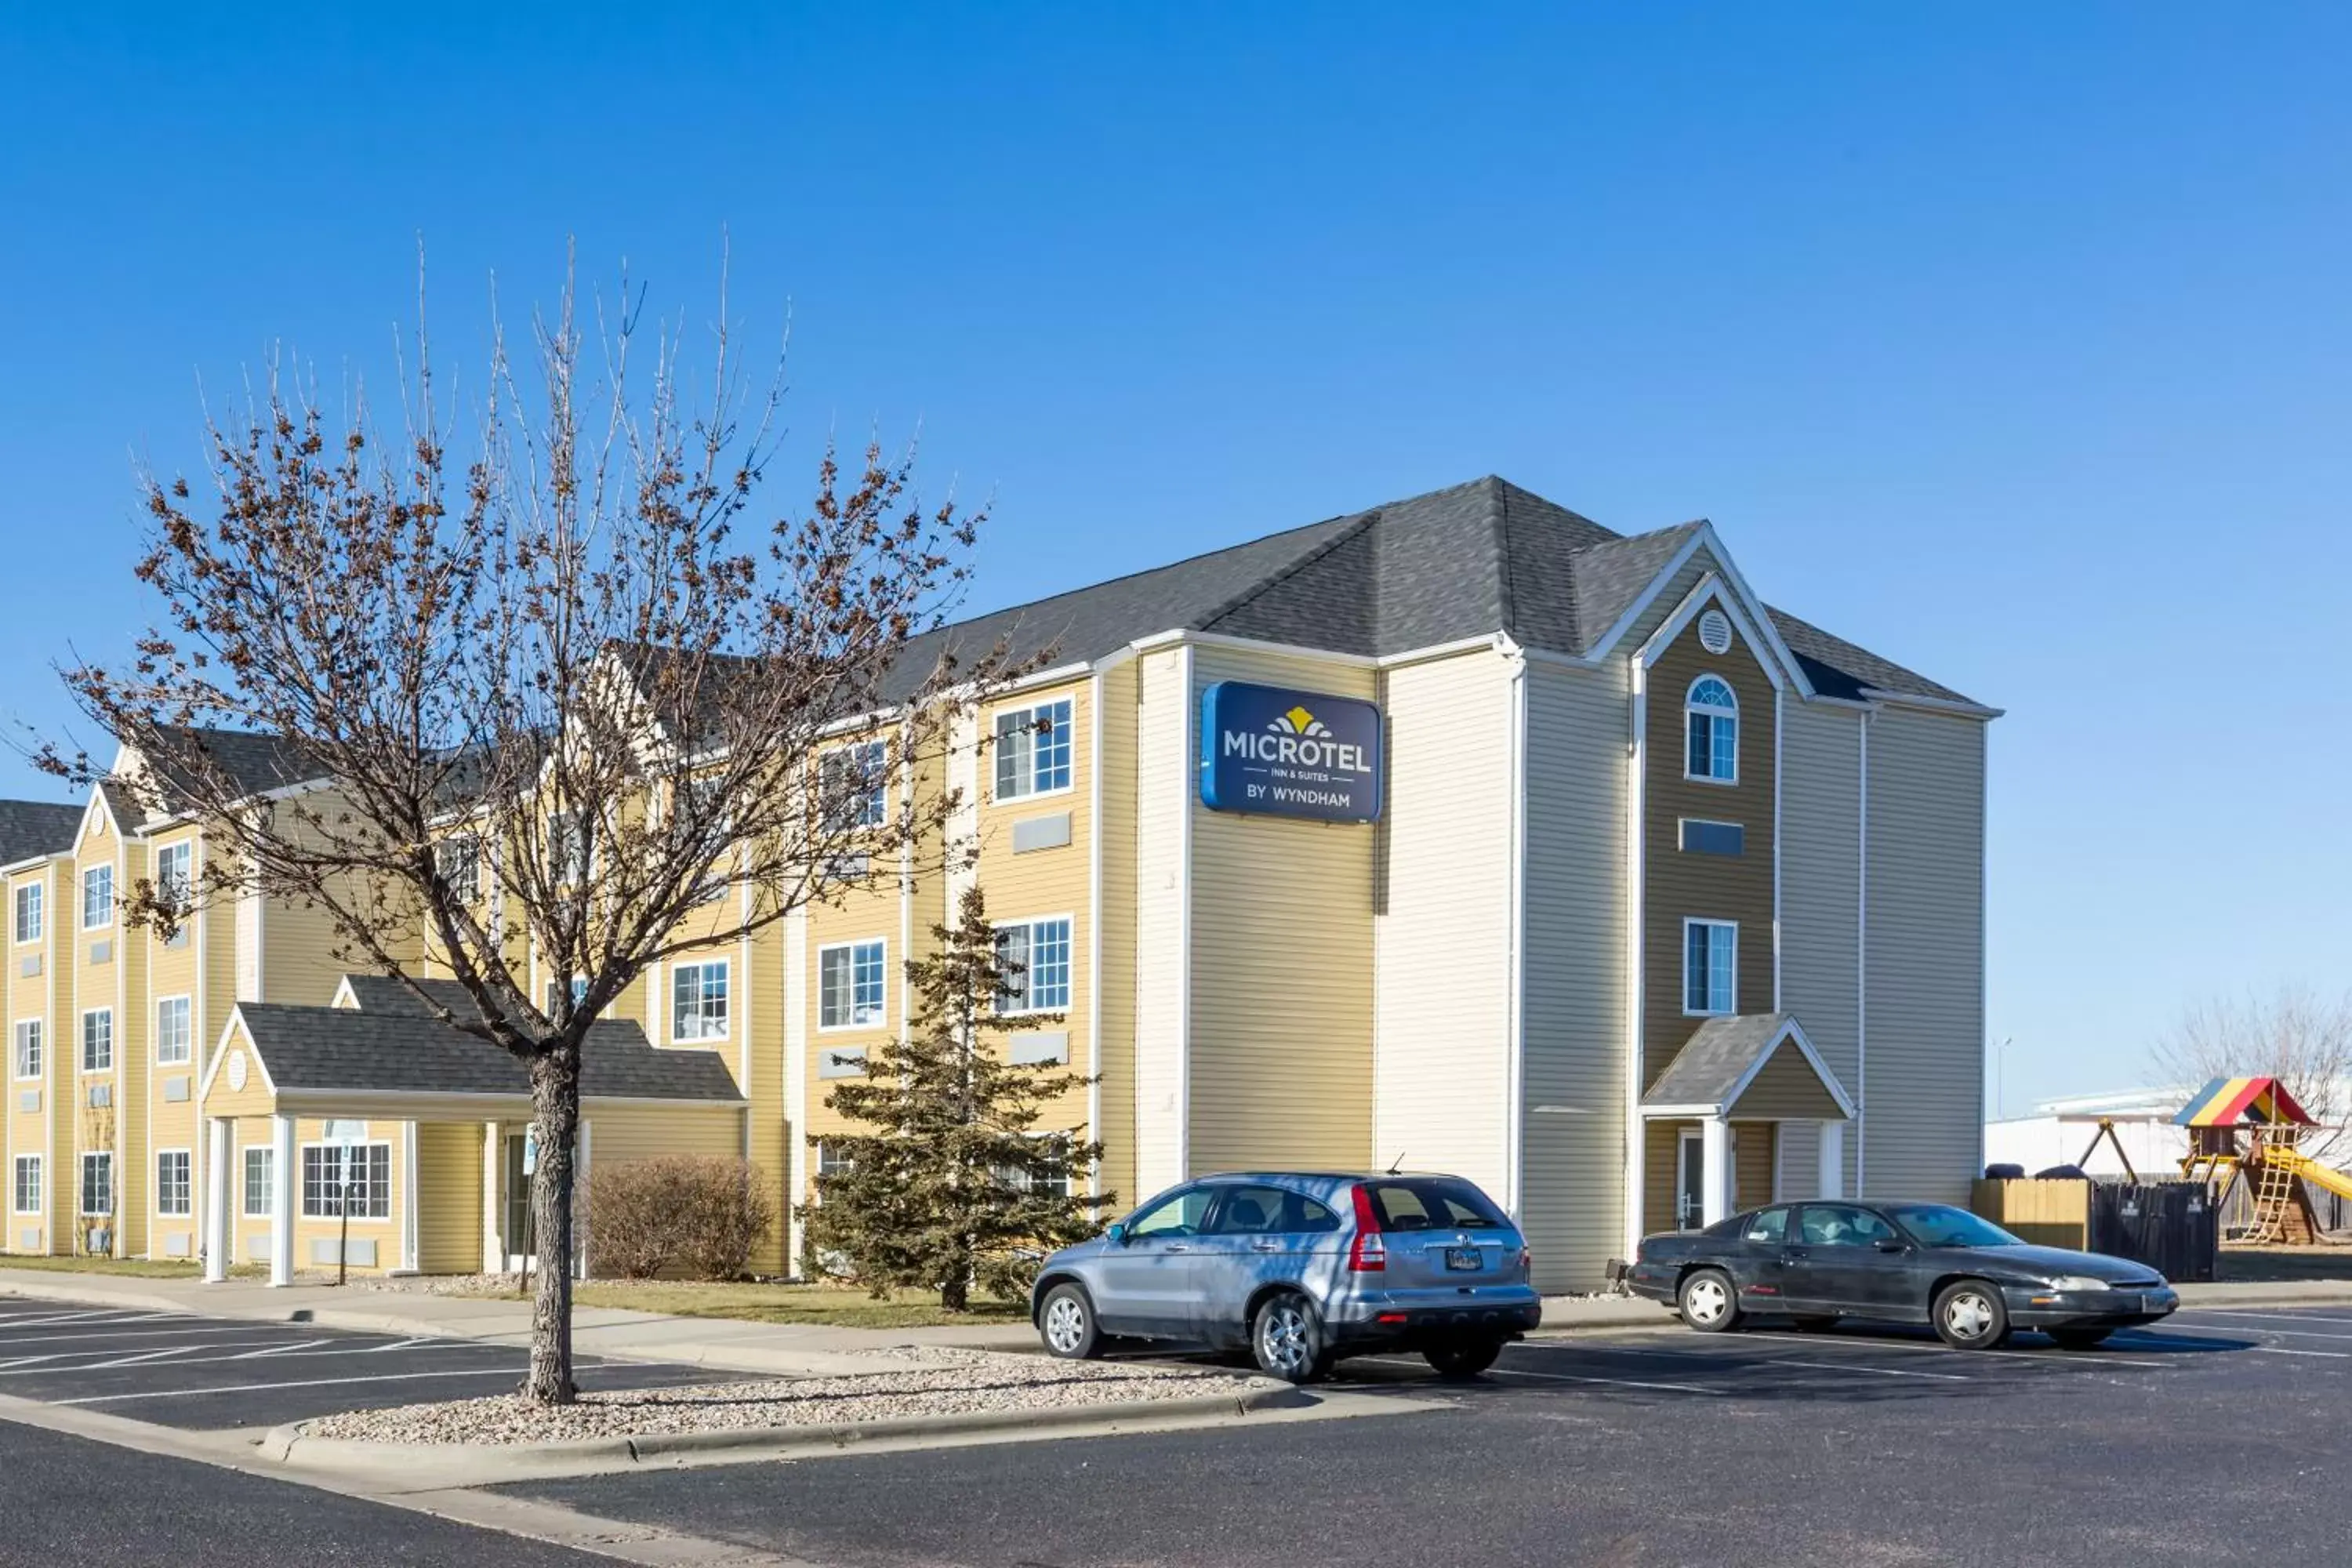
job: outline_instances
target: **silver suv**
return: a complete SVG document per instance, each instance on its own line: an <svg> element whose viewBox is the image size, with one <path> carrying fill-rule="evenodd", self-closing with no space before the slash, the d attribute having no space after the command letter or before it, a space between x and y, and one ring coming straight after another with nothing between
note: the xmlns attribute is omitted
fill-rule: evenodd
<svg viewBox="0 0 2352 1568"><path fill-rule="evenodd" d="M1114 1337L1176 1342L1223 1350L1247 1346L1265 1373L1297 1384L1320 1378L1342 1356L1397 1349L1418 1351L1446 1377L1472 1377L1494 1363L1502 1345L1539 1324L1540 1310L1523 1236L1478 1186L1459 1177L1433 1174L1246 1173L1204 1177L1160 1194L1098 1237L1048 1257L1032 1290L1032 1316L1048 1351L1058 1358L1092 1358Z"/></svg>

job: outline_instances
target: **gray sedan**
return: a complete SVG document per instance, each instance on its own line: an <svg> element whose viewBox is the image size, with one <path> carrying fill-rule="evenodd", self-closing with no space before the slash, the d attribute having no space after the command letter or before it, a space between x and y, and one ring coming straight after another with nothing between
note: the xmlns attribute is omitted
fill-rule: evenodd
<svg viewBox="0 0 2352 1568"><path fill-rule="evenodd" d="M1297 1384L1319 1378L1342 1356L1394 1349L1419 1351L1443 1376L1471 1377L1491 1365L1504 1344L1539 1324L1540 1309L1523 1236L1483 1190L1461 1177L1432 1174L1250 1173L1204 1177L1162 1193L1095 1239L1047 1258L1032 1292L1032 1315L1049 1352L1066 1359L1096 1356L1113 1337L1250 1351L1265 1373Z"/></svg>

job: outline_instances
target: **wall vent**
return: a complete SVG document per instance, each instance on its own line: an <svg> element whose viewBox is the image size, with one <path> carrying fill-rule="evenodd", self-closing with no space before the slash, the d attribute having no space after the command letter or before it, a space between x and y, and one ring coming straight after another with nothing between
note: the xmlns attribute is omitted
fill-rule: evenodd
<svg viewBox="0 0 2352 1568"><path fill-rule="evenodd" d="M1702 647L1710 654L1722 655L1730 649L1733 639L1733 628L1728 617L1718 609L1708 609L1698 619L1698 637Z"/></svg>

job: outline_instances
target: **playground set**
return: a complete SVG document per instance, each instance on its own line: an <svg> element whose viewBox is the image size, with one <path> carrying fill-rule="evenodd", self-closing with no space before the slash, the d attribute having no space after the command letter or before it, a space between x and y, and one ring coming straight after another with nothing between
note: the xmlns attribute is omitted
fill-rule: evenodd
<svg viewBox="0 0 2352 1568"><path fill-rule="evenodd" d="M2310 1245L2335 1240L2320 1226L2305 1183L2352 1200L2352 1175L2318 1162L2299 1147L2318 1124L2273 1077L2242 1077L2213 1079L2198 1091L2173 1121L2189 1131L2189 1152L2182 1162L2183 1176L2215 1185L2214 1207L2220 1211L2237 1184L2245 1183L2252 1220L2236 1241Z"/></svg>

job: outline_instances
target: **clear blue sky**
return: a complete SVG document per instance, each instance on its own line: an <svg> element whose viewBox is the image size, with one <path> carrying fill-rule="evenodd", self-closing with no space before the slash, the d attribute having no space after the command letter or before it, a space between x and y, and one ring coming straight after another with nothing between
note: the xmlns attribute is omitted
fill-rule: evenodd
<svg viewBox="0 0 2352 1568"><path fill-rule="evenodd" d="M572 235L592 276L628 260L665 306L707 318L723 231L732 234L737 312L765 333L794 311L792 418L803 457L826 428L924 428L927 472L997 500L980 600L1008 603L1494 470L1629 532L1706 514L1772 599L2011 712L1993 732L1990 1028L2008 1051L2008 1102L2137 1081L2147 1044L2189 997L2299 979L2333 988L2352 981L2352 837L2343 826L2352 728L2337 560L2352 465L2351 7L2198 5L1391 6L1316 6L489 7L162 7L105 22L77 7L16 8L0 27L0 297L10 307L0 393L0 526L16 575L0 624L0 708L52 728L65 720L48 665L68 644L114 653L136 618L132 455L177 468L194 453L198 378L220 395L279 341L321 367L385 377L423 236L446 351L475 342L491 268L510 308L548 297ZM49 794L27 771L0 789Z"/></svg>

